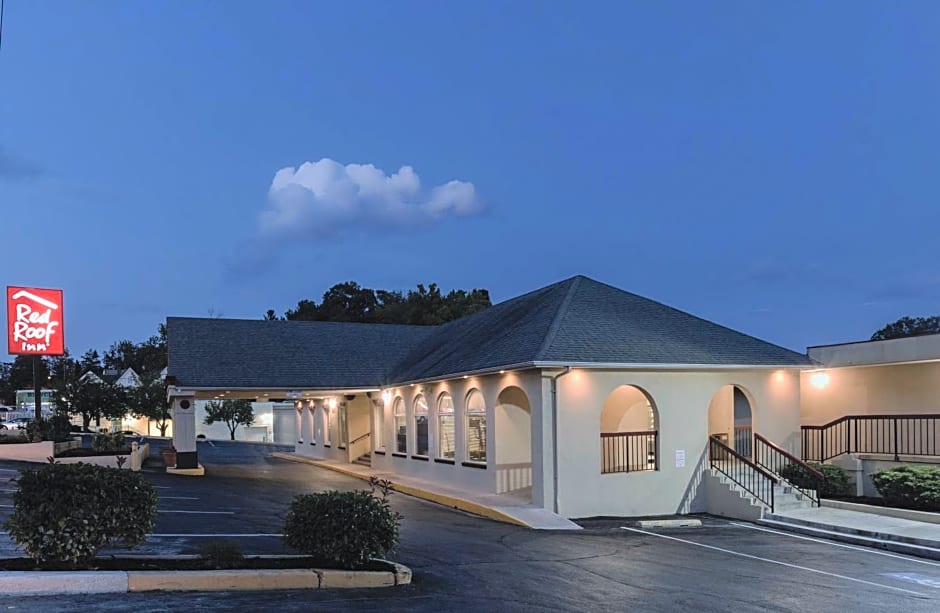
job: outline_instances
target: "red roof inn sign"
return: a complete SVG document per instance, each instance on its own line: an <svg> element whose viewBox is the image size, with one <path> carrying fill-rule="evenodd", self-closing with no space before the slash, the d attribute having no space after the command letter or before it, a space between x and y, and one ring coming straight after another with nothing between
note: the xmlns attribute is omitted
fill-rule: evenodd
<svg viewBox="0 0 940 613"><path fill-rule="evenodd" d="M63 290L19 287L7 287L8 353L14 355L63 355L65 351L63 328Z"/></svg>

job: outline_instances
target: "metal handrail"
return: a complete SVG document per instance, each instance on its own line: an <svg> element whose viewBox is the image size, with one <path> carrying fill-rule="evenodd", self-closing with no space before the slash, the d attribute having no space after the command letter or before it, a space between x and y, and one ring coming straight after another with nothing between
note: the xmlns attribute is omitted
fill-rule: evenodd
<svg viewBox="0 0 940 613"><path fill-rule="evenodd" d="M774 510L774 487L778 482L777 478L721 441L714 437L709 437L709 454L710 466L723 474L769 508L772 513ZM741 471L734 469L743 467L746 476L742 476ZM726 458L730 458L731 470L726 469L729 462Z"/></svg>
<svg viewBox="0 0 940 613"><path fill-rule="evenodd" d="M754 433L754 459L755 463L771 472L812 501L816 506L820 506L818 489L811 489L797 484L783 476L780 472L787 467L795 464L821 482L826 480L826 475L759 434Z"/></svg>
<svg viewBox="0 0 940 613"><path fill-rule="evenodd" d="M368 432L364 434L349 442L349 446L367 437L371 436L371 432Z"/></svg>
<svg viewBox="0 0 940 613"><path fill-rule="evenodd" d="M801 426L803 458L823 462L843 454L854 453L870 453L892 455L896 461L903 455L923 456L940 455L940 413L925 414L900 414L846 415L823 425Z"/></svg>

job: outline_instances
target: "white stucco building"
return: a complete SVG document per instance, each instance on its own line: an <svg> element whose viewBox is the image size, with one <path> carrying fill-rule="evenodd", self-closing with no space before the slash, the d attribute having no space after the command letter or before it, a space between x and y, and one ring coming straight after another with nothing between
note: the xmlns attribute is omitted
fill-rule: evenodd
<svg viewBox="0 0 940 613"><path fill-rule="evenodd" d="M579 275L438 327L314 322L168 318L169 388L174 401L176 433L187 426L180 419L199 399L245 397L260 401L289 400L291 404L272 404L274 433L284 439L289 431L298 455L369 464L378 470L479 493L527 498L533 506L567 517L657 515L712 510L707 493L709 435L716 436L747 456L753 431L786 450L800 453L800 371L814 368L810 358ZM182 467L196 463L196 447L182 448L193 435L175 437Z"/></svg>

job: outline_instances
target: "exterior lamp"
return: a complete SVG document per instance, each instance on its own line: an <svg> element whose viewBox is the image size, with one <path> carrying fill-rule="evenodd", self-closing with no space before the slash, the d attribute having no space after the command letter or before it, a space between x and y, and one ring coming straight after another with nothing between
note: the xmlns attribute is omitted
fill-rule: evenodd
<svg viewBox="0 0 940 613"><path fill-rule="evenodd" d="M330 397L327 402L328 406L331 410L335 409L337 405L337 402L335 397Z"/></svg>
<svg viewBox="0 0 940 613"><path fill-rule="evenodd" d="M384 403L387 404L390 402L391 398L391 394L390 390L385 390L383 391L382 392L381 397Z"/></svg>
<svg viewBox="0 0 940 613"><path fill-rule="evenodd" d="M810 376L810 383L818 389L823 389L829 384L830 380L830 375L825 371L819 370L821 371L814 371Z"/></svg>

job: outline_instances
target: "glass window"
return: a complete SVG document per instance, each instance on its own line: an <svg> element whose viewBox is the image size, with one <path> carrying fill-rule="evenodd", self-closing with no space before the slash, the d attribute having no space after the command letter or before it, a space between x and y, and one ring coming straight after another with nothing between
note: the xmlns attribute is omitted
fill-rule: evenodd
<svg viewBox="0 0 940 613"><path fill-rule="evenodd" d="M451 459L455 459L455 426L454 407L452 398L449 394L445 393L440 396L438 407L439 433L438 432L439 444L439 457Z"/></svg>
<svg viewBox="0 0 940 613"><path fill-rule="evenodd" d="M393 406L394 420L394 425L396 436L396 451L399 453L407 453L407 428L404 403L401 398L397 398Z"/></svg>
<svg viewBox="0 0 940 613"><path fill-rule="evenodd" d="M324 428L323 433L323 439L325 445L332 445L331 426L331 411L328 407L324 406L321 409L323 417Z"/></svg>
<svg viewBox="0 0 940 613"><path fill-rule="evenodd" d="M384 450L384 446L385 402L381 400L374 403L374 423L372 433L373 433L374 449L379 450Z"/></svg>
<svg viewBox="0 0 940 613"><path fill-rule="evenodd" d="M415 398L414 405L415 433L415 455L427 456L429 451L429 446L428 433L429 429L428 418L428 404L423 395L419 395Z"/></svg>
<svg viewBox="0 0 940 613"><path fill-rule="evenodd" d="M338 433L339 447L344 448L347 442L346 407L345 403L341 403L337 408L338 418Z"/></svg>
<svg viewBox="0 0 940 613"><path fill-rule="evenodd" d="M477 390L472 390L468 395L466 401L467 425L467 460L475 462L486 462L486 411L485 402L481 393Z"/></svg>

